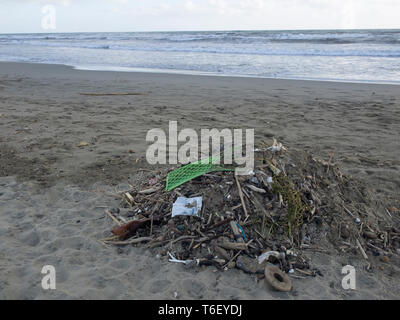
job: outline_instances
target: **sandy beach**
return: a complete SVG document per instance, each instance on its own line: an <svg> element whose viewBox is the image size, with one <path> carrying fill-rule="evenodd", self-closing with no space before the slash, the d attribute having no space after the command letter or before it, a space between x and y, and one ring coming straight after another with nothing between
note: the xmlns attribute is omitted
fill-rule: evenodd
<svg viewBox="0 0 400 320"><path fill-rule="evenodd" d="M373 268L367 269L367 264L357 250L351 257L311 251L306 253L322 273L323 277L294 278L292 293L273 292L261 281L236 269L221 272L211 268L187 269L157 256L153 250L133 246L118 248L101 244L98 240L108 236L112 224L104 213L105 208L117 207L119 202L112 194L127 189L142 168L153 169L145 160L147 130L154 128L168 128L168 121L177 120L179 128L254 128L256 140L272 141L273 136L289 148L307 151L327 161L333 150L336 162L345 173L362 181L373 190L376 197L390 206L400 207L400 87L394 85L287 80L235 77L198 76L171 74L89 71L83 71L60 65L16 63L0 63L0 299L398 299L400 295L400 255L392 255L388 264L374 259ZM57 289L46 291L41 286L43 265L53 265L57 271ZM357 270L357 290L342 289L342 266L352 264ZM87 95L81 93L129 93L133 95Z"/></svg>

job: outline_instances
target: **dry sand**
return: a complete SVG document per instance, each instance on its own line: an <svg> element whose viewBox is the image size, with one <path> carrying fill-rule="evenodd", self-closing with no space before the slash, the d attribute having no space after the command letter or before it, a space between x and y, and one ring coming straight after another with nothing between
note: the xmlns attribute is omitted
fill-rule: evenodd
<svg viewBox="0 0 400 320"><path fill-rule="evenodd" d="M138 73L80 71L64 66L34 64L0 63L0 299L176 299L199 299L398 299L400 295L400 268L398 256L392 256L389 264L382 263L367 271L365 263L358 251L349 257L316 252L307 253L314 265L322 271L323 277L293 279L294 290L288 294L271 291L263 282L238 270L219 272L212 268L188 269L156 257L153 251L134 247L117 248L104 246L97 240L108 235L113 223L104 214L104 207L118 207L118 200L106 194L128 188L128 184L136 169L148 167L143 156L148 145L145 140L146 132L152 128L167 128L169 120L177 120L179 128L255 128L256 139L270 139L274 136L285 145L309 151L327 161L331 150L335 151L335 161L348 173L374 187L379 198L399 207L400 179L400 91L399 86L324 82ZM57 289L48 291L41 289L42 266L53 264L57 272ZM341 288L342 265L354 265L357 272L357 289L348 291ZM128 92L141 94L122 96L86 96L81 92ZM82 140L90 143L85 148L77 146Z"/></svg>

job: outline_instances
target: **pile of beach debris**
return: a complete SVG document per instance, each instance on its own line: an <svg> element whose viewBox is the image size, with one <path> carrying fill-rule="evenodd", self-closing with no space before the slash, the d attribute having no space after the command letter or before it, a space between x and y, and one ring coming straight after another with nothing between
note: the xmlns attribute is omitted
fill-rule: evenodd
<svg viewBox="0 0 400 320"><path fill-rule="evenodd" d="M168 172L142 172L142 182L121 194L121 208L106 211L116 225L112 230L113 236L102 241L107 244L121 245L140 244L159 250L159 254L167 257L170 262L181 263L188 267L211 265L223 270L236 267L248 273L272 276L271 283L277 290L288 291L287 273L301 277L319 275L320 271L312 267L303 254L304 250L355 252L370 262L373 256L381 259L396 254L400 246L399 213L395 207L379 205L365 185L343 174L334 162L334 154L331 153L328 161L316 159L306 152L287 149L275 141L273 147L263 144L256 149L256 168L246 176L236 174L232 171L213 172L199 176L169 191L165 190ZM276 269L266 269L274 264Z"/></svg>

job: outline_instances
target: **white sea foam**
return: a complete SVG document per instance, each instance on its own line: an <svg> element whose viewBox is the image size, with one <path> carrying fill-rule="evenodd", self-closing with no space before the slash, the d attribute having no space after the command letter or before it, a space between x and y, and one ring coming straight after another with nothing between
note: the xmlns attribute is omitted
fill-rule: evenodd
<svg viewBox="0 0 400 320"><path fill-rule="evenodd" d="M242 75L277 78L306 78L400 82L400 30L339 30L317 31L229 31L207 32L99 33L10 34L0 34L0 60L58 63L76 66L84 66L108 69L125 68L131 70L143 69L175 71L199 73L213 73L223 75Z"/></svg>

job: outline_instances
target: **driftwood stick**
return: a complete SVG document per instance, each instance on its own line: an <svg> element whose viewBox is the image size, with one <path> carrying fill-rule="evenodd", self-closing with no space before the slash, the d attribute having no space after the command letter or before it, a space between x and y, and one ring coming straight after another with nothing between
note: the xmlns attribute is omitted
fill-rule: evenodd
<svg viewBox="0 0 400 320"><path fill-rule="evenodd" d="M204 241L207 241L205 240L198 242L197 244L193 246L193 250L197 249L200 245L201 246Z"/></svg>
<svg viewBox="0 0 400 320"><path fill-rule="evenodd" d="M109 210L105 210L105 213L109 216L110 216L111 219L119 226L121 226L121 222L116 219L110 212Z"/></svg>
<svg viewBox="0 0 400 320"><path fill-rule="evenodd" d="M367 245L379 251L385 255L389 255L390 253L370 243L367 243Z"/></svg>
<svg viewBox="0 0 400 320"><path fill-rule="evenodd" d="M153 215L151 215L151 221L150 232L150 236L152 236L153 226L153 222L154 218L153 220Z"/></svg>
<svg viewBox="0 0 400 320"><path fill-rule="evenodd" d="M263 194L267 192L265 190L254 186L249 184L246 185L246 186L253 191L260 193L264 193Z"/></svg>
<svg viewBox="0 0 400 320"><path fill-rule="evenodd" d="M208 218L207 224L208 226L211 222L211 218L212 220L213 213L210 213L209 217Z"/></svg>
<svg viewBox="0 0 400 320"><path fill-rule="evenodd" d="M237 254L233 256L233 258L228 261L223 267L224 268L231 262L235 260L244 250L240 250ZM249 241L246 245L246 246L253 242L253 239ZM220 244L218 245L221 247L223 247ZM245 250L247 250L246 248Z"/></svg>
<svg viewBox="0 0 400 320"><path fill-rule="evenodd" d="M243 208L246 218L247 219L249 215L248 214L244 199L242 191L239 180L238 179L236 175L235 178L238 188L239 193L239 197L240 197Z"/></svg>
<svg viewBox="0 0 400 320"><path fill-rule="evenodd" d="M331 162L334 156L334 152L332 150L330 153L330 157L328 162L327 167L326 173L328 173L331 165Z"/></svg>
<svg viewBox="0 0 400 320"><path fill-rule="evenodd" d="M152 242L147 245L147 248L153 248L161 246L171 241L169 240L161 240L163 241L158 241Z"/></svg>
<svg viewBox="0 0 400 320"><path fill-rule="evenodd" d="M248 244L244 243L238 243L228 242L226 241L219 244L217 245L225 249L240 250L247 250L248 248Z"/></svg>
<svg viewBox="0 0 400 320"><path fill-rule="evenodd" d="M194 243L194 239L192 239L190 244L189 247L189 251L191 251Z"/></svg>
<svg viewBox="0 0 400 320"><path fill-rule="evenodd" d="M180 241L189 239L193 239L197 237L195 236L182 236L178 238L172 241L171 240L171 244L173 244Z"/></svg>
<svg viewBox="0 0 400 320"><path fill-rule="evenodd" d="M211 226L205 229L204 231L212 230L213 229L223 225L233 220L232 219L231 217L228 218L218 222Z"/></svg>
<svg viewBox="0 0 400 320"><path fill-rule="evenodd" d="M104 242L115 240L119 239L119 236L111 236L113 237L104 238L99 240L99 241Z"/></svg>
<svg viewBox="0 0 400 320"><path fill-rule="evenodd" d="M240 250L237 254L232 257L233 258L229 260L223 267L225 268L229 263L233 261L241 254L243 250Z"/></svg>
<svg viewBox="0 0 400 320"><path fill-rule="evenodd" d="M151 188L143 190L142 190L137 193L141 194L150 194L155 192L159 190L159 188Z"/></svg>
<svg viewBox="0 0 400 320"><path fill-rule="evenodd" d="M356 239L356 241L357 245L360 250L361 253L366 260L368 260L368 257L365 252L363 248L358 239Z"/></svg>
<svg viewBox="0 0 400 320"><path fill-rule="evenodd" d="M205 236L199 239L196 239L197 244L193 246L193 249L196 249L205 242L220 237L220 235L215 235L213 236ZM194 238L192 241L194 242ZM190 247L191 248L192 244Z"/></svg>
<svg viewBox="0 0 400 320"><path fill-rule="evenodd" d="M143 242L150 241L154 238L151 237L142 237L138 238L132 239L128 241L107 241L109 240L103 241L103 242L107 244L122 245L134 244Z"/></svg>
<svg viewBox="0 0 400 320"><path fill-rule="evenodd" d="M129 192L125 192L127 193L124 193L124 195L130 205L132 205L133 202L134 204L134 199L130 193Z"/></svg>
<svg viewBox="0 0 400 320"><path fill-rule="evenodd" d="M354 214L344 206L343 205L344 210L350 215L354 218L355 218Z"/></svg>
<svg viewBox="0 0 400 320"><path fill-rule="evenodd" d="M298 272L308 276L312 276L313 274L313 273L302 270L298 268L293 269Z"/></svg>

